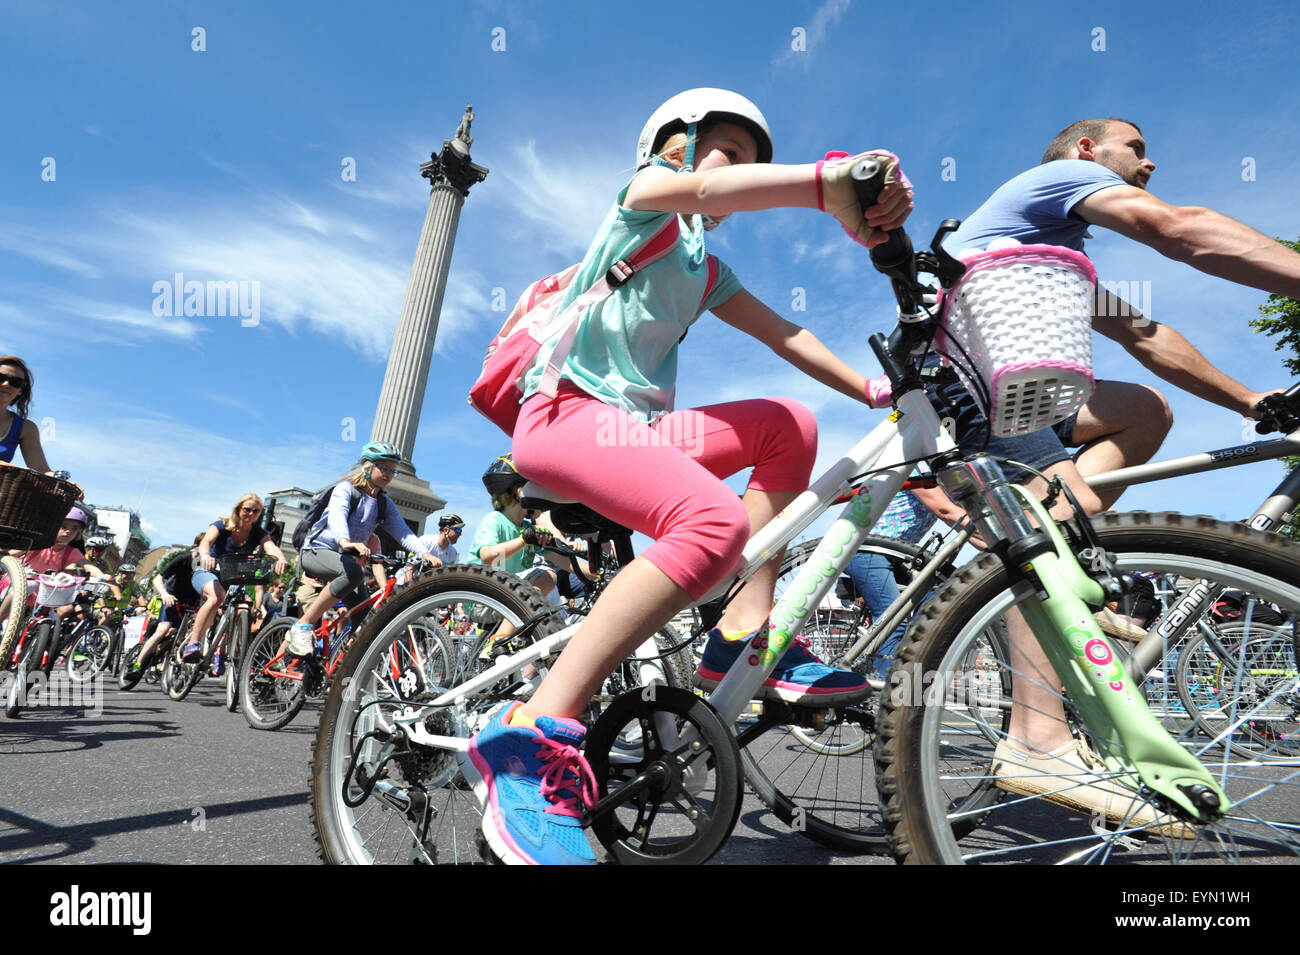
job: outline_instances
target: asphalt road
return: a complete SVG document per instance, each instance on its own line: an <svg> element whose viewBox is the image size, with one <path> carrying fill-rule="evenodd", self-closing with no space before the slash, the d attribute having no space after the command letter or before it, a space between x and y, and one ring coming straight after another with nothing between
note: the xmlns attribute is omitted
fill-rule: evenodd
<svg viewBox="0 0 1300 955"><path fill-rule="evenodd" d="M307 763L320 707L309 704L293 723L278 732L251 731L241 714L227 713L219 680L202 681L184 702L173 702L151 685L123 694L113 680L103 691L101 708L31 707L15 719L0 718L0 764L3 768L0 801L0 863L33 862L184 864L317 864L308 811ZM890 858L833 853L782 825L748 792L737 828L714 862L753 865L834 863L892 865Z"/></svg>
<svg viewBox="0 0 1300 955"><path fill-rule="evenodd" d="M241 714L226 713L221 682L210 679L200 684L185 702L175 703L149 684L123 694L113 680L104 682L99 702L83 708L32 706L17 719L0 719L0 863L37 862L179 864L312 864L317 862L308 813L307 762L320 708L311 703L288 728L268 733L249 729ZM824 812L860 812L861 793L873 794L868 755L815 760L791 735L769 732L750 749L770 774L803 805L813 792ZM888 857L835 852L814 843L779 821L747 790L736 830L713 863L758 865L811 864L893 865ZM1024 819L1025 829L1048 831L1084 822L1050 805L1037 817ZM1157 842L1121 861L1154 864L1164 861ZM1246 862L1290 861L1248 850ZM984 837L993 848L1004 833L994 829Z"/></svg>

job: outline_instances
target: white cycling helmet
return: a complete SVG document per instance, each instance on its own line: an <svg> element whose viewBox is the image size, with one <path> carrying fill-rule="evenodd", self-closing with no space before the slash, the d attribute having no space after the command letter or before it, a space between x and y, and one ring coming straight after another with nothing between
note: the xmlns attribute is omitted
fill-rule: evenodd
<svg viewBox="0 0 1300 955"><path fill-rule="evenodd" d="M684 131L693 136L693 128L707 118L733 122L747 129L755 139L758 162L771 162L773 154L772 138L767 121L757 106L744 96L728 90L713 88L696 88L675 95L655 110L646 123L638 140L636 165L640 167L651 159L669 136L678 131Z"/></svg>

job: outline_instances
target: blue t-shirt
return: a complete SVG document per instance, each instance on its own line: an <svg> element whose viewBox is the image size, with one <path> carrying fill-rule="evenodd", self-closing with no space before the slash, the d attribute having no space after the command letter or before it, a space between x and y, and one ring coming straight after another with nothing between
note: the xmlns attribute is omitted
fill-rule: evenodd
<svg viewBox="0 0 1300 955"><path fill-rule="evenodd" d="M647 422L673 409L679 340L700 314L726 302L743 287L733 272L719 260L717 280L707 299L702 302L708 275L707 264L694 264L703 235L691 233L687 217L681 217L681 235L675 249L587 310L560 375L600 400ZM560 306L564 307L597 281L614 263L635 250L673 214L623 208L626 186L600 228ZM543 371L559 333L541 347L537 358L524 377L524 399L538 392Z"/></svg>
<svg viewBox="0 0 1300 955"><path fill-rule="evenodd" d="M969 249L985 249L992 240L1002 237L1014 238L1025 244L1046 244L1062 246L1081 252L1089 223L1070 214L1076 204L1101 189L1127 184L1119 175L1097 162L1085 160L1056 160L1039 165L1006 182L981 205L944 244L952 254Z"/></svg>

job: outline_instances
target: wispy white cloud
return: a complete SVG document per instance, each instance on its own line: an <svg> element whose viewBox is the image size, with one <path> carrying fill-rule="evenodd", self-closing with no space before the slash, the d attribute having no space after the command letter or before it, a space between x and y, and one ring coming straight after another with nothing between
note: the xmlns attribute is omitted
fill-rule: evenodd
<svg viewBox="0 0 1300 955"><path fill-rule="evenodd" d="M84 278L99 279L103 274L100 268L66 249L57 237L32 230L8 226L0 229L0 249L40 263L73 273Z"/></svg>
<svg viewBox="0 0 1300 955"><path fill-rule="evenodd" d="M491 177L483 185L483 196L505 206L517 217L511 242L526 238L533 247L565 256L580 257L586 251L617 191L631 174L631 168L626 166L627 158L574 149L554 155L540 153L534 140L516 147L511 163L502 165L495 183Z"/></svg>
<svg viewBox="0 0 1300 955"><path fill-rule="evenodd" d="M828 30L837 25L851 5L852 0L825 0L814 12L806 26L795 24L793 28L804 29L798 49L793 34L783 51L775 57L772 64L775 69L800 63L805 72L811 69L812 63L826 38Z"/></svg>

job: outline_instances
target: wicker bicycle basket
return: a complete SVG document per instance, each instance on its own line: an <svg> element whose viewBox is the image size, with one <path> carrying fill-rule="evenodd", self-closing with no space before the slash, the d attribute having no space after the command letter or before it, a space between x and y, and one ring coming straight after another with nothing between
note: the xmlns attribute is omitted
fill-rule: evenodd
<svg viewBox="0 0 1300 955"><path fill-rule="evenodd" d="M233 554L226 554L218 557L218 576L223 586L239 585L253 583L258 579L258 574L267 568L267 562L258 557Z"/></svg>
<svg viewBox="0 0 1300 955"><path fill-rule="evenodd" d="M1082 254L1066 248L1046 245L1023 245L960 256L968 268L961 280L943 295L943 329L936 340L942 352L961 357L949 338L963 346L975 372L987 385L991 408L960 363L953 362L960 378L989 419L993 435L1003 437L1029 434L1066 419L1087 401L1093 390L1091 326L1096 278L1091 262Z"/></svg>
<svg viewBox="0 0 1300 955"><path fill-rule="evenodd" d="M59 529L77 495L76 485L22 467L0 467L0 547L31 550L45 548L55 543Z"/></svg>

